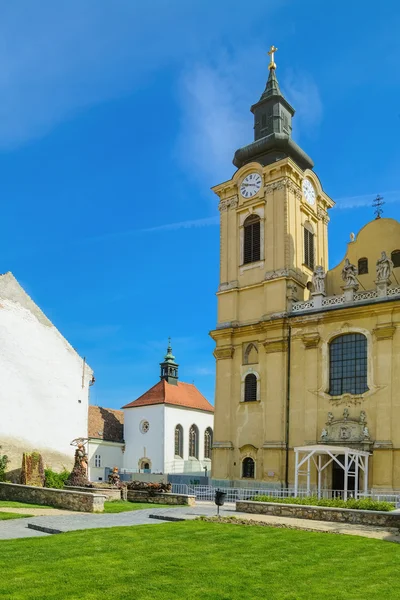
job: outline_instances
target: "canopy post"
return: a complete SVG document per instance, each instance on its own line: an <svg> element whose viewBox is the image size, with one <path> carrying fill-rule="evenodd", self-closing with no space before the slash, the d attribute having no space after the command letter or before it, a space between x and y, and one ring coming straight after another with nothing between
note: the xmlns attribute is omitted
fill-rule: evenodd
<svg viewBox="0 0 400 600"><path fill-rule="evenodd" d="M368 490L368 460L369 456L367 455L365 456L364 465L364 493L367 494Z"/></svg>
<svg viewBox="0 0 400 600"><path fill-rule="evenodd" d="M297 449L295 449L295 473L294 492L294 496L297 497L298 493L298 458L299 458Z"/></svg>
<svg viewBox="0 0 400 600"><path fill-rule="evenodd" d="M322 456L320 453L318 456L318 499L322 498L321 497L321 478L322 474L321 469L321 464Z"/></svg>
<svg viewBox="0 0 400 600"><path fill-rule="evenodd" d="M348 452L347 448L345 453L345 457L344 472L345 470L344 477L344 500L346 501L348 498Z"/></svg>
<svg viewBox="0 0 400 600"><path fill-rule="evenodd" d="M358 499L359 493L359 457L357 454L355 457L355 484L354 488L355 494L355 498Z"/></svg>
<svg viewBox="0 0 400 600"><path fill-rule="evenodd" d="M307 460L307 496L310 496L310 482L311 468L310 455Z"/></svg>

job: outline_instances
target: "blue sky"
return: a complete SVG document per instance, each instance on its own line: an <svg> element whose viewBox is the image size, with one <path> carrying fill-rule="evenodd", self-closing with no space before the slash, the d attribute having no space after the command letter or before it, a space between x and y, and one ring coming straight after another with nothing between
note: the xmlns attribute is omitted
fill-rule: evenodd
<svg viewBox="0 0 400 600"><path fill-rule="evenodd" d="M276 58L280 87L296 111L293 123L295 139L313 159L324 189L337 201L330 223L330 266L340 261L350 234L374 216L370 204L378 192L385 196L384 216L399 218L400 106L400 11L397 2L388 0L378 5L370 1L253 0L251 4L235 0L126 0L12 1L0 0L0 195L2 211L2 234L0 238L0 272L11 270L26 290L96 372L91 401L103 406L118 407L141 394L158 380L159 366L170 334L183 381L194 382L211 402L214 396L213 342L207 334L216 324L216 290L218 285L219 241L217 199L209 187L232 177L234 149L252 141L252 116L248 108L262 93L268 73L266 51L273 42L279 49Z"/></svg>

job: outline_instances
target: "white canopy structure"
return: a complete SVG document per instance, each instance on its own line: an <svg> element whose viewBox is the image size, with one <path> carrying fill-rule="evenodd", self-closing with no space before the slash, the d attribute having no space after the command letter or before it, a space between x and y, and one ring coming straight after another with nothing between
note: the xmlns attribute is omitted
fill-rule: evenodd
<svg viewBox="0 0 400 600"><path fill-rule="evenodd" d="M311 489L311 460L316 467L318 478L318 498L321 498L321 489L322 473L334 460L344 471L344 500L348 499L348 488L349 478L354 478L354 494L356 498L359 493L359 472L362 471L364 475L363 482L364 493L368 492L368 462L369 452L346 447L317 444L313 445L294 448L295 456L295 495L297 498L299 486L299 476L305 476L307 484L307 495L310 495ZM338 458L340 455L345 457L343 464ZM322 464L322 457L327 455L328 459Z"/></svg>

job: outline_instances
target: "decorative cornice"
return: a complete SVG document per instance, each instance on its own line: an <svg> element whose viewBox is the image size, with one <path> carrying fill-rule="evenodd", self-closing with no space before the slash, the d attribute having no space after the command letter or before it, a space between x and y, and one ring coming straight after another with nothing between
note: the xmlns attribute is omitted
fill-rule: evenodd
<svg viewBox="0 0 400 600"><path fill-rule="evenodd" d="M238 204L238 196L236 195L234 196L220 201L218 208L221 212L227 211L229 207L230 208L236 208Z"/></svg>
<svg viewBox="0 0 400 600"><path fill-rule="evenodd" d="M275 339L270 339L263 342L264 348L266 353L284 352L287 351L288 343L286 338L273 338Z"/></svg>
<svg viewBox="0 0 400 600"><path fill-rule="evenodd" d="M391 324L381 324L383 325L378 325L373 331L377 340L379 340L392 339L396 329L396 326L395 326Z"/></svg>
<svg viewBox="0 0 400 600"><path fill-rule="evenodd" d="M232 346L225 346L227 347L222 347L214 349L214 356L217 360L224 359L230 359L233 357L234 353L234 347Z"/></svg>
<svg viewBox="0 0 400 600"><path fill-rule="evenodd" d="M233 450L234 447L232 442L230 441L214 441L213 444L213 449L229 449Z"/></svg>
<svg viewBox="0 0 400 600"><path fill-rule="evenodd" d="M376 449L392 449L393 447L393 442L389 440L379 441L381 440L376 440L373 445L373 448Z"/></svg>
<svg viewBox="0 0 400 600"><path fill-rule="evenodd" d="M330 220L330 219L327 213L324 209L319 206L317 208L317 217L323 221L325 223L323 224L328 224Z"/></svg>
<svg viewBox="0 0 400 600"><path fill-rule="evenodd" d="M233 281L221 283L218 289L219 293L221 291L225 291L238 288L239 284L237 280L233 280Z"/></svg>
<svg viewBox="0 0 400 600"><path fill-rule="evenodd" d="M296 195L296 197L301 198L302 194L300 187L295 184L290 178L286 177L274 182L269 184L265 186L265 194L267 195L272 193L277 190L283 189L283 188L287 187L289 191L290 191Z"/></svg>
<svg viewBox="0 0 400 600"><path fill-rule="evenodd" d="M281 441L265 441L262 446L263 449L284 449L287 447L286 446L285 442Z"/></svg>
<svg viewBox="0 0 400 600"><path fill-rule="evenodd" d="M310 333L306 333L301 336L302 341L304 345L305 349L309 349L318 347L321 338L318 332L312 332Z"/></svg>
<svg viewBox="0 0 400 600"><path fill-rule="evenodd" d="M284 268L276 270L266 272L265 275L264 279L268 281L269 280L271 280L283 277L288 277L289 275L289 270Z"/></svg>

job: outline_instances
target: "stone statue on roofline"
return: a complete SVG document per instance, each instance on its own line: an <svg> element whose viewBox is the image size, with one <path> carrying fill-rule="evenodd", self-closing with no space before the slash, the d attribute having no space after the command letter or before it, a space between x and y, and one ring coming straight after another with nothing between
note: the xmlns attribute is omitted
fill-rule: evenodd
<svg viewBox="0 0 400 600"><path fill-rule="evenodd" d="M357 276L358 272L356 266L350 263L349 259L347 257L345 260L344 266L342 270L342 278L345 283L345 287L358 287Z"/></svg>
<svg viewBox="0 0 400 600"><path fill-rule="evenodd" d="M377 261L376 266L377 282L389 282L389 280L393 270L393 263L391 259L387 256L385 251L382 251L381 256Z"/></svg>
<svg viewBox="0 0 400 600"><path fill-rule="evenodd" d="M313 291L314 293L318 293L325 294L325 277L326 275L324 270L322 266L318 265L315 269L312 277Z"/></svg>
<svg viewBox="0 0 400 600"><path fill-rule="evenodd" d="M323 428L321 434L320 438L323 442L327 441L328 437L328 432L326 428Z"/></svg>

